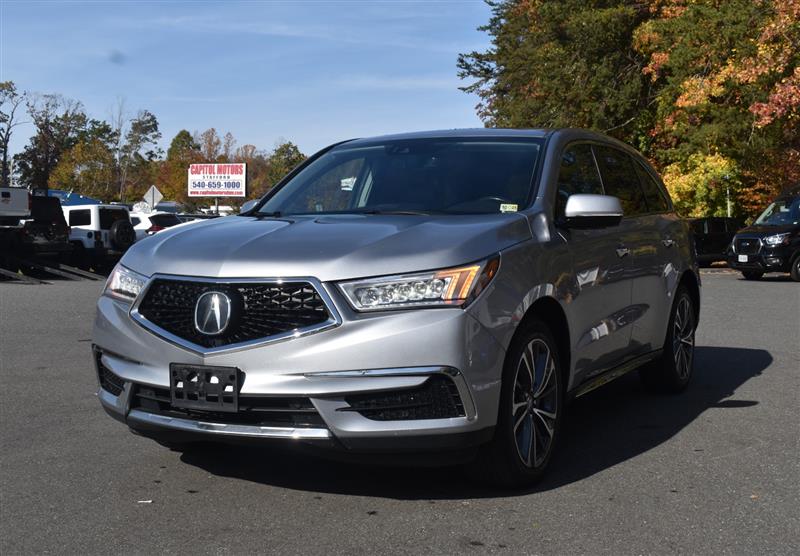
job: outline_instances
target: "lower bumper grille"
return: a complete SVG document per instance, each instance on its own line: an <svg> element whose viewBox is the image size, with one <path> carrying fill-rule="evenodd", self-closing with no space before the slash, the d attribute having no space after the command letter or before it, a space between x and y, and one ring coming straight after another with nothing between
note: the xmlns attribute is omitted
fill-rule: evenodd
<svg viewBox="0 0 800 556"><path fill-rule="evenodd" d="M123 392L125 381L102 364L101 356L101 352L96 352L95 355L98 378L101 388L115 396L119 396Z"/></svg>
<svg viewBox="0 0 800 556"><path fill-rule="evenodd" d="M274 397L240 396L238 402L239 411L235 413L219 413L171 407L170 389L141 385L135 385L130 409L140 409L150 413L187 419L202 420L225 424L237 424L270 427L326 427L325 423L308 398L298 397Z"/></svg>
<svg viewBox="0 0 800 556"><path fill-rule="evenodd" d="M378 421L434 419L461 417L465 416L464 406L455 383L449 378L443 375L433 375L424 384L417 388L385 392L380 392L350 395L344 398L350 407L340 409L340 411L354 411L366 418Z"/></svg>

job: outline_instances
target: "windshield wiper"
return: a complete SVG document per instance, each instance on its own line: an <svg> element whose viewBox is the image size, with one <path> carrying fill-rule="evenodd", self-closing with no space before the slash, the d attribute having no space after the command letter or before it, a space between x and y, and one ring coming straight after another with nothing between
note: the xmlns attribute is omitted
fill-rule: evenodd
<svg viewBox="0 0 800 556"><path fill-rule="evenodd" d="M282 213L279 211L275 211L271 212L258 212L253 215L253 216L260 217L281 217Z"/></svg>

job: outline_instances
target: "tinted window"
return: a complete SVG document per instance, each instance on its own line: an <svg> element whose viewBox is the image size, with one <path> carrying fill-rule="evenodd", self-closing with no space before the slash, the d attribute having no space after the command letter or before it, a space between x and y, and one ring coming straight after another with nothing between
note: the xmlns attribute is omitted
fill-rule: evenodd
<svg viewBox="0 0 800 556"><path fill-rule="evenodd" d="M149 217L152 224L159 226L164 228L173 226L181 223L180 219L174 214L157 214Z"/></svg>
<svg viewBox="0 0 800 556"><path fill-rule="evenodd" d="M691 221L691 225L692 229L695 234L701 235L706 233L705 228L705 220L700 219Z"/></svg>
<svg viewBox="0 0 800 556"><path fill-rule="evenodd" d="M591 146L587 144L578 144L567 147L562 156L560 169L559 173L555 214L558 218L564 215L567 199L574 194L604 194L601 182L593 156Z"/></svg>
<svg viewBox="0 0 800 556"><path fill-rule="evenodd" d="M392 211L425 211L451 213L493 213L524 208L530 193L532 178L540 148L539 140L437 138L394 141L353 145L345 144L324 154L301 171L261 207L261 212L306 213Z"/></svg>
<svg viewBox="0 0 800 556"><path fill-rule="evenodd" d="M90 212L87 208L87 210L73 210L69 212L69 226L87 226L91 225L91 217Z"/></svg>
<svg viewBox="0 0 800 556"><path fill-rule="evenodd" d="M627 154L609 147L594 146L595 153L603 181L605 193L619 198L625 216L633 216L647 212L647 206L632 159Z"/></svg>
<svg viewBox="0 0 800 556"><path fill-rule="evenodd" d="M129 220L129 213L123 209L112 209L102 208L99 209L100 227L101 229L106 230L110 229L113 223L118 220Z"/></svg>
<svg viewBox="0 0 800 556"><path fill-rule="evenodd" d="M31 215L33 220L39 222L49 222L56 223L64 221L63 213L59 199L55 197L32 196L31 199Z"/></svg>
<svg viewBox="0 0 800 556"><path fill-rule="evenodd" d="M134 227L135 226L139 225L141 221L140 220L138 217L131 217L131 223Z"/></svg>
<svg viewBox="0 0 800 556"><path fill-rule="evenodd" d="M665 212L669 210L669 205L662 189L649 172L639 163L635 163L635 168L639 177L640 184L645 197L649 212Z"/></svg>
<svg viewBox="0 0 800 556"><path fill-rule="evenodd" d="M721 219L713 218L708 220L708 233L725 233L725 222Z"/></svg>

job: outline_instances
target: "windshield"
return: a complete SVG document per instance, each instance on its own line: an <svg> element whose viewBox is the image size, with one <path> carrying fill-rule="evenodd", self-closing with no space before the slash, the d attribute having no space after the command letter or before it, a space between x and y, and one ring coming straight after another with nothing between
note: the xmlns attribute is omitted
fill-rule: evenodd
<svg viewBox="0 0 800 556"><path fill-rule="evenodd" d="M787 225L795 225L800 223L800 197L794 197L796 198L780 199L771 204L758 218L755 223L757 225L770 225L774 226Z"/></svg>
<svg viewBox="0 0 800 556"><path fill-rule="evenodd" d="M356 146L342 145L331 150L307 166L269 199L259 210L259 214L305 214L406 212L419 213L469 214L511 212L524 208L529 196L534 169L540 152L541 142L535 139L421 139L386 142Z"/></svg>

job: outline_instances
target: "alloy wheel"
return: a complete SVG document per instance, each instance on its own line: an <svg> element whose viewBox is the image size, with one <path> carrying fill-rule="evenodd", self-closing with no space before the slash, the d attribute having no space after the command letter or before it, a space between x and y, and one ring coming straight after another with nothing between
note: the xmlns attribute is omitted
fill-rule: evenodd
<svg viewBox="0 0 800 556"><path fill-rule="evenodd" d="M512 404L513 430L518 456L527 467L536 468L545 462L552 447L559 407L558 374L556 370L555 361L546 342L537 338L527 344L517 364Z"/></svg>
<svg viewBox="0 0 800 556"><path fill-rule="evenodd" d="M678 377L682 381L687 380L691 371L694 346L694 319L689 298L684 295L679 301L676 310L673 327L673 356Z"/></svg>

